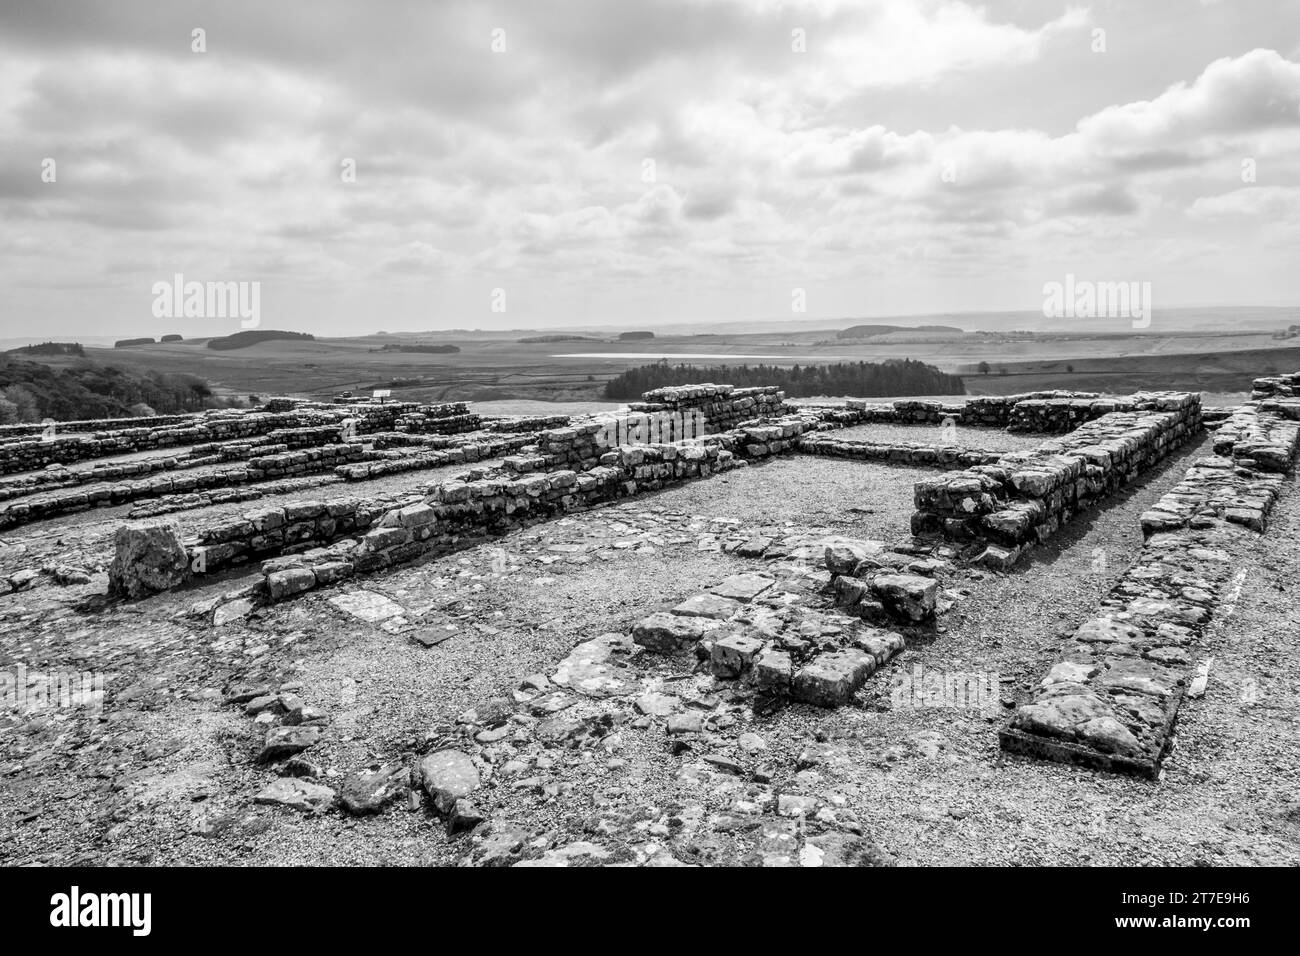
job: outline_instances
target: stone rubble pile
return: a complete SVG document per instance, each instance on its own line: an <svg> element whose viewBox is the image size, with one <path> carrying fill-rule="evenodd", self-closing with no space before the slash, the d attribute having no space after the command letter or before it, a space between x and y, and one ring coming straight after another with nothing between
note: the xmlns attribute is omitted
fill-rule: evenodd
<svg viewBox="0 0 1300 956"><path fill-rule="evenodd" d="M823 590L831 578L823 571L792 578L757 572L733 575L715 587L638 622L631 631L632 642L652 652L666 654L688 651L705 661L714 677L723 680L745 679L765 693L827 708L848 704L872 673L905 647L904 637L896 632L869 626L840 615L816 610L798 599L810 590Z"/></svg>

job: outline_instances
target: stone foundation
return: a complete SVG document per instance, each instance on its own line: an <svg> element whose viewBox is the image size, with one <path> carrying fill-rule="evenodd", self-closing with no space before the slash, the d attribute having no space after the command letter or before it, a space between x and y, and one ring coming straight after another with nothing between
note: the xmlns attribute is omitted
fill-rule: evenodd
<svg viewBox="0 0 1300 956"><path fill-rule="evenodd" d="M986 548L980 560L1002 569L1013 564L1026 550L1047 539L1075 515L1134 479L1201 428L1199 395L1183 393L1152 393L1135 402L1142 410L1109 413L1056 440L1045 442L1033 451L1007 453L994 464L979 466L915 485L914 535L939 534L950 540Z"/></svg>

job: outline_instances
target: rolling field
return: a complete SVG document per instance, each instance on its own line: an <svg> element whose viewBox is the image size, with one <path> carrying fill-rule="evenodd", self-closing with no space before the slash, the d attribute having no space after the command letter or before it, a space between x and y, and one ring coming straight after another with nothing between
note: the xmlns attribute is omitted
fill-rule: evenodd
<svg viewBox="0 0 1300 956"><path fill-rule="evenodd" d="M207 380L218 394L243 397L286 394L322 398L346 391L361 393L388 387L396 398L419 401L601 402L604 383L625 369L657 361L705 365L760 364L785 365L912 358L961 375L970 394L1004 394L1054 387L1120 393L1142 388L1180 388L1243 394L1257 374L1300 367L1300 349L1263 331L1118 334L1015 333L893 334L858 340L837 340L826 328L803 331L666 335L647 341L618 341L614 335L581 341L524 342L527 332L450 332L266 342L230 351L207 349L203 339L120 348L86 348L86 359L146 371L191 373ZM398 344L455 344L459 353L435 354L392 350ZM75 363L75 358L58 356L37 359L56 366Z"/></svg>

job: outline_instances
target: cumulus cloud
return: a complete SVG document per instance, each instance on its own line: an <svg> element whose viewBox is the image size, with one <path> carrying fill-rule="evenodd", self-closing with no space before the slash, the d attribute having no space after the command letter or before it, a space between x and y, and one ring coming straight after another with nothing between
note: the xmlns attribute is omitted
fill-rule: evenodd
<svg viewBox="0 0 1300 956"><path fill-rule="evenodd" d="M737 0L650 0L611 8L604 0L557 0L556 4L386 1L368 6L320 0L308 18L284 5L122 2L118 5L13 3L0 10L0 134L12 148L0 153L0 278L19 307L49 302L21 290L68 288L68 322L88 288L101 287L110 322L129 322L152 279L181 270L213 278L264 279L290 304L394 281L413 295L392 300L385 328L464 325L485 314L487 288L549 283L526 317L539 323L619 318L571 314L593 285L618 286L618 300L662 315L665 291L693 282L714 309L719 288L751 290L779 275L772 301L787 302L789 282L839 281L845 312L868 280L914 295L930 276L1013 276L1036 263L1148 256L1153 270L1221 242L1206 231L1230 218L1247 262L1250 223L1294 214L1300 179L1300 62L1262 45L1185 54L1172 80L1154 85L1146 65L1114 53L1083 62L1098 13L1063 1L1031 13L1014 4L931 0L744 2ZM1105 72L1110 99L1046 123L1038 106L1084 82L1077 62ZM319 319L319 310L284 308L278 315L304 327ZM1007 90L1019 92L980 109L979 90ZM206 29L207 52L191 51L193 28ZM742 317L754 299L738 297L730 318ZM55 182L41 176L47 159L58 164ZM984 297L972 309L1006 305ZM1259 178L1241 179L1247 159ZM445 310L430 317L430 296Z"/></svg>

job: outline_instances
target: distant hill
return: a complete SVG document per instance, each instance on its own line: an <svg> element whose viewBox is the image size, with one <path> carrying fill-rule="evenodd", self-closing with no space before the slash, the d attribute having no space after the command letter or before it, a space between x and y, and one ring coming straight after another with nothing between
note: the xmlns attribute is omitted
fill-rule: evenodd
<svg viewBox="0 0 1300 956"><path fill-rule="evenodd" d="M84 348L79 342L67 343L51 341L8 350L10 354L19 354L53 356L73 356L84 357Z"/></svg>
<svg viewBox="0 0 1300 956"><path fill-rule="evenodd" d="M267 341L285 340L308 341L315 341L312 334L278 330L266 330L254 329L245 330L226 336L212 339L207 342L207 348L217 350L231 350L244 348Z"/></svg>
<svg viewBox="0 0 1300 956"><path fill-rule="evenodd" d="M963 334L964 330L956 327L937 325L905 326L874 324L864 324L850 327L837 332L837 338L844 339L854 339L902 332Z"/></svg>
<svg viewBox="0 0 1300 956"><path fill-rule="evenodd" d="M621 341L649 340L655 338L655 333L651 331L629 331L620 333L617 338Z"/></svg>

